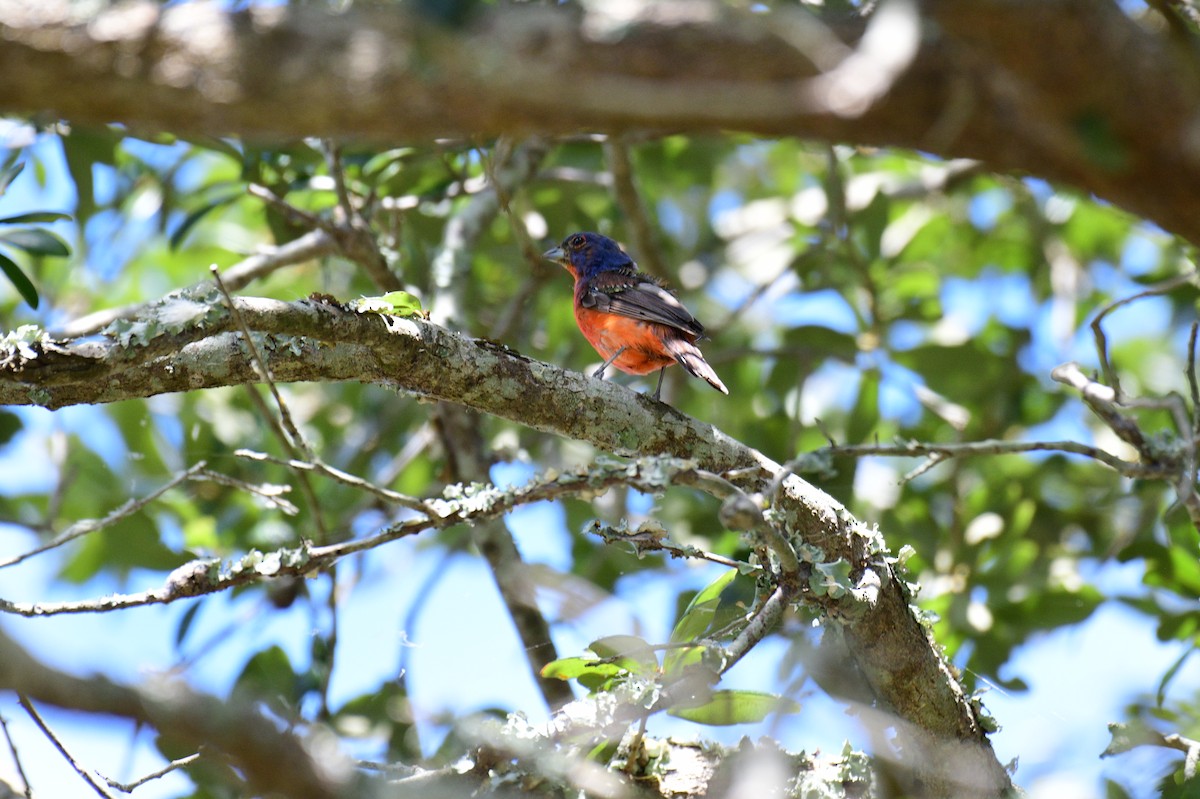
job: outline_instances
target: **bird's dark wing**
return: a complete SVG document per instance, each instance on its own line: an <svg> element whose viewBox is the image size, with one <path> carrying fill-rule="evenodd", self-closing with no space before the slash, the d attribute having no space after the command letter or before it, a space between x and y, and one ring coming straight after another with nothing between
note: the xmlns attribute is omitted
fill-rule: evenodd
<svg viewBox="0 0 1200 799"><path fill-rule="evenodd" d="M580 294L579 303L583 307L670 326L698 337L703 336L704 328L671 292L659 285L653 278L641 273L622 270L614 270L600 273L587 280Z"/></svg>

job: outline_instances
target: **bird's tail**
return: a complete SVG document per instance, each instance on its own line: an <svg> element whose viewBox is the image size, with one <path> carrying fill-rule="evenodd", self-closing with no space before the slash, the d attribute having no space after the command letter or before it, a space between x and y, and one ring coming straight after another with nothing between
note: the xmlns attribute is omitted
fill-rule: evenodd
<svg viewBox="0 0 1200 799"><path fill-rule="evenodd" d="M705 381L717 390L728 396L729 391L712 368L705 360L700 350L692 343L684 339L675 339L665 343L669 352L685 370L692 375Z"/></svg>

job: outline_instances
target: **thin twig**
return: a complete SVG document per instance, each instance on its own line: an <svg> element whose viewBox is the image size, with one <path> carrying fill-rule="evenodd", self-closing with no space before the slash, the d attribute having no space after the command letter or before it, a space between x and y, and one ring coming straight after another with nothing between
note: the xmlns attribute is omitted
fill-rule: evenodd
<svg viewBox="0 0 1200 799"><path fill-rule="evenodd" d="M780 583L773 591L761 607L752 617L745 627L724 650L725 660L721 670L723 674L731 668L767 635L780 620L797 588L790 588Z"/></svg>
<svg viewBox="0 0 1200 799"><path fill-rule="evenodd" d="M159 604L215 593L270 577L294 576L302 577L329 566L347 556L432 529L442 529L461 523L481 523L527 504L583 494L590 496L617 485L628 485L646 492L661 491L664 471L672 482L683 484L682 475L695 471L689 462L672 459L646 458L645 467L631 470L626 463L602 465L568 474L555 474L512 489L501 489L495 486L454 486L447 488L446 498L427 500L435 515L403 520L387 525L372 536L320 546L307 545L265 553L251 552L222 568L215 561L197 560L176 569L159 588L132 594L115 594L88 600L53 603L21 603L0 598L0 612L30 617L77 613L105 612L129 607ZM681 547L662 546L657 547L679 558L701 558L732 567L746 569L746 563Z"/></svg>
<svg viewBox="0 0 1200 799"><path fill-rule="evenodd" d="M628 746L625 765L623 771L628 775L640 774L642 767L642 756L647 723L651 712L647 711L641 714L638 724L638 728Z"/></svg>
<svg viewBox="0 0 1200 799"><path fill-rule="evenodd" d="M932 469L948 458L948 456L942 453L933 453L928 458L901 477L899 483L904 484L911 482Z"/></svg>
<svg viewBox="0 0 1200 799"><path fill-rule="evenodd" d="M1056 367L1051 373L1051 379L1072 387L1079 391L1086 404L1117 436L1131 445L1144 457L1149 458L1152 453L1144 433L1136 422L1123 415L1116 407L1121 401L1120 389L1094 381L1087 377L1076 363L1068 363Z"/></svg>
<svg viewBox="0 0 1200 799"><path fill-rule="evenodd" d="M274 399L282 422L290 440L284 442L288 448L298 450L310 458L312 454L311 448L301 434L294 422L287 406L279 392L270 369L254 341L250 329L226 286L215 264L210 269L215 282L225 301L228 309L239 329L255 364L267 385Z"/></svg>
<svg viewBox="0 0 1200 799"><path fill-rule="evenodd" d="M353 201L345 176L340 146L330 139L322 142L329 173L332 179L340 213L335 213L330 231L337 241L343 254L363 268L373 282L384 292L400 290L406 288L400 279L391 269L386 258L380 248L376 233L364 217L360 206Z"/></svg>
<svg viewBox="0 0 1200 799"><path fill-rule="evenodd" d="M295 515L300 511L295 505L282 496L291 487L265 483L261 484L250 483L221 473L211 471L206 469L198 475L196 479L201 479L240 490L259 498L269 506L279 510L287 515Z"/></svg>
<svg viewBox="0 0 1200 799"><path fill-rule="evenodd" d="M749 568L749 564L738 560L689 546L681 546L669 542L657 531L620 531L594 522L584 531L597 535L607 543L619 542L632 544L639 554L649 552L663 552L676 559L698 559L724 566L741 570Z"/></svg>
<svg viewBox="0 0 1200 799"><path fill-rule="evenodd" d="M832 445L805 455L791 462L799 466L806 457L821 453L859 457L876 455L908 457L919 456L937 456L941 459L1025 453L1038 451L1057 452L1080 455L1099 461L1126 476L1141 478L1164 476L1160 466L1127 461L1096 447L1072 441L1037 441L1029 442L986 439L981 441L952 443L906 442L891 445Z"/></svg>
<svg viewBox="0 0 1200 799"><path fill-rule="evenodd" d="M147 783L165 776L179 769L188 766L200 759L201 753L197 752L172 761L161 769L146 775L130 783L122 783L100 774L101 778L113 789L126 793L131 793L139 787Z"/></svg>
<svg viewBox="0 0 1200 799"><path fill-rule="evenodd" d="M257 184L248 184L247 193L256 198L265 202L278 210L291 221L310 230L322 230L336 238L336 233L333 225L330 221L301 209L289 203L267 187Z"/></svg>
<svg viewBox="0 0 1200 799"><path fill-rule="evenodd" d="M263 461L287 467L291 469L317 472L346 485L366 491L387 502L424 513L433 516L433 511L425 500L397 492L331 466L318 459L307 461L296 459L281 459L264 453L242 448L234 451L234 456L256 461Z"/></svg>
<svg viewBox="0 0 1200 799"><path fill-rule="evenodd" d="M51 742L79 775L93 788L96 793L105 799L114 799L87 770L83 768L67 750L63 744L43 720L26 696L18 693L17 698L20 705Z"/></svg>
<svg viewBox="0 0 1200 799"><path fill-rule="evenodd" d="M110 526L136 513L176 486L206 471L206 463L202 460L188 469L177 474L165 484L139 499L131 499L120 506L101 519L88 519L77 521L50 541L23 553L0 561L0 568L15 565L29 558L58 547L72 540Z"/></svg>
<svg viewBox="0 0 1200 799"><path fill-rule="evenodd" d="M1114 301L1100 310L1091 325L1095 341L1095 345L1106 384L1114 390L1117 404L1123 403L1123 396L1118 377L1112 367L1108 354L1107 340L1101 325L1105 317L1122 306L1147 297L1163 294L1195 281L1197 272L1191 271L1155 285L1139 293Z"/></svg>
<svg viewBox="0 0 1200 799"><path fill-rule="evenodd" d="M430 421L426 420L413 432L409 436L402 449L397 453L389 464L380 470L379 481L384 484L390 483L399 477L417 457L427 449L435 439L434 427Z"/></svg>
<svg viewBox="0 0 1200 799"><path fill-rule="evenodd" d="M334 562L327 571L327 578L329 582L329 588L325 604L329 614L329 626L325 641L325 653L323 662L313 664L320 668L319 691L320 701L319 720L328 723L332 718L329 700L329 691L335 667L339 633L338 620L339 600L338 563Z"/></svg>
<svg viewBox="0 0 1200 799"><path fill-rule="evenodd" d="M17 775L20 777L23 787L23 793L26 799L32 799L32 788L28 778L25 772L14 741L8 727L6 719L0 714L0 730L2 730L10 752Z"/></svg>
<svg viewBox="0 0 1200 799"><path fill-rule="evenodd" d="M647 272L660 278L669 278L670 274L654 234L654 229L634 179L634 171L627 143L619 138L610 136L606 139L603 148L612 179L614 192L618 206L625 218L642 268Z"/></svg>
<svg viewBox="0 0 1200 799"><path fill-rule="evenodd" d="M1184 774L1186 779L1193 779L1196 775L1198 762L1200 762L1200 742L1175 734L1164 736L1164 745L1186 752Z"/></svg>
<svg viewBox="0 0 1200 799"><path fill-rule="evenodd" d="M331 139L322 140L322 147L326 160L327 168L334 183L336 198L346 221L350 221L357 214L357 210L351 201L350 195L346 184L341 155L341 147Z"/></svg>
<svg viewBox="0 0 1200 799"><path fill-rule="evenodd" d="M763 515L761 499L753 498L729 481L717 474L698 469L691 472L682 472L677 478L678 482L700 489L724 501L722 520L728 515L739 520L741 528L753 531L775 555L782 575L789 578L799 571L799 560L795 550L782 532L775 526L766 521Z"/></svg>
<svg viewBox="0 0 1200 799"><path fill-rule="evenodd" d="M312 449L295 424L289 409L280 392L268 365L255 344L248 325L214 265L211 272L231 314L240 331L257 369L265 382L275 402L279 420L282 424L286 435L278 434L280 441L293 458L301 454L311 461L315 456ZM293 471L313 519L320 540L326 540L328 535L318 499L307 475L302 471ZM259 399L256 388L247 387L253 397ZM275 417L263 410L266 419L273 421ZM272 424L273 431L278 429Z"/></svg>
<svg viewBox="0 0 1200 799"><path fill-rule="evenodd" d="M495 155L485 153L483 162L489 185L494 189L501 209L507 219L530 271L518 290L510 299L489 333L489 337L496 340L506 340L520 320L529 318L527 312L530 299L549 279L556 269L540 255L539 248L534 245L524 221L520 219L512 205L510 188L497 172ZM501 139L497 146L509 140ZM520 188L518 183L513 189Z"/></svg>
<svg viewBox="0 0 1200 799"><path fill-rule="evenodd" d="M1198 330L1200 330L1200 322L1193 322L1190 328L1187 350L1187 374L1192 404L1191 410L1192 420L1192 435L1193 441L1200 439L1200 381L1198 381L1196 367Z"/></svg>

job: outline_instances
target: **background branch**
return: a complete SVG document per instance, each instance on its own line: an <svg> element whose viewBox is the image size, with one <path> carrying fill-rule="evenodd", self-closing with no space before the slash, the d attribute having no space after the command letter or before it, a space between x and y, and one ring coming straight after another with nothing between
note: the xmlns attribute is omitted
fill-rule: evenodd
<svg viewBox="0 0 1200 799"><path fill-rule="evenodd" d="M164 683L143 688L132 688L112 682L103 677L83 678L72 676L39 662L0 630L0 689L13 690L24 696L60 708L115 715L170 731L177 739L197 745L206 744L226 755L243 773L254 790L260 793L280 792L288 796L309 799L330 799L358 795L352 788L353 769L335 753L322 748L321 761L310 755L304 743L294 734L278 730L275 724L249 705L227 702L195 693L179 683Z"/></svg>
<svg viewBox="0 0 1200 799"><path fill-rule="evenodd" d="M117 119L139 127L263 137L314 136L388 141L528 133L713 131L720 129L907 147L946 156L985 159L993 168L1031 173L1073 184L1125 207L1194 242L1200 240L1200 151L1185 146L1200 97L1200 76L1192 49L1177 47L1173 34L1142 28L1114 3L1071 0L1026 4L988 0L967 4L939 0L894 16L879 37L920 25L911 61L874 65L880 93L851 110L823 100L839 67L872 54L867 20L843 22L830 30L841 44L838 56L796 31L813 29L813 17L793 7L752 14L715 1L690 4L666 13L619 19L596 10L520 4L478 10L467 27L451 30L421 15L420 5L384 9L354 7L332 16L313 6L255 7L231 13L214 4L159 5L143 0L84 15L68 1L17 0L0 5L0 72L21 78L0 85L0 111L31 112L53 97L54 112L77 123L104 124ZM1025 58L1029 52L1058 52L1057 59Z"/></svg>

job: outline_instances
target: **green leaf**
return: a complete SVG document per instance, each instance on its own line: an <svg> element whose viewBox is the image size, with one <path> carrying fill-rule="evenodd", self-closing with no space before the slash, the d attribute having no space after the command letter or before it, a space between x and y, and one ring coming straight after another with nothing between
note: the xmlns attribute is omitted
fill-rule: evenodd
<svg viewBox="0 0 1200 799"><path fill-rule="evenodd" d="M703 704L695 707L679 708L668 708L667 713L673 716L698 723L716 726L725 726L744 723L757 723L773 712L793 713L800 711L800 705L793 700L773 694L744 690L720 690L712 693L711 698Z"/></svg>
<svg viewBox="0 0 1200 799"><path fill-rule="evenodd" d="M543 678L564 680L577 679L589 674L610 677L619 675L627 671L614 663L604 663L593 658L577 657L559 658L546 664L539 673Z"/></svg>
<svg viewBox="0 0 1200 799"><path fill-rule="evenodd" d="M25 301L32 308L37 309L39 302L38 290L16 263L0 252L0 268L12 283Z"/></svg>
<svg viewBox="0 0 1200 799"><path fill-rule="evenodd" d="M5 410L0 409L0 446L6 444L22 429L23 425L20 417L15 414Z"/></svg>
<svg viewBox="0 0 1200 799"><path fill-rule="evenodd" d="M604 764L608 764L618 752L620 747L620 740L605 739L592 748L586 755L586 759L592 762Z"/></svg>
<svg viewBox="0 0 1200 799"><path fill-rule="evenodd" d="M69 134L61 139L64 157L76 189L77 200L76 215L82 225L97 211L95 196L94 170L97 165L114 166L117 154L117 148L124 137L124 131L118 128L87 128L80 126L73 126Z"/></svg>
<svg viewBox="0 0 1200 799"><path fill-rule="evenodd" d="M687 643L697 640L709 628L719 604L721 595L738 575L737 569L731 569L721 575L696 595L689 604L675 626L670 637L670 643Z"/></svg>
<svg viewBox="0 0 1200 799"><path fill-rule="evenodd" d="M882 236L886 229L890 218L891 201L885 192L879 191L866 207L854 214L851 225L861 231L863 249L869 258L873 260L880 257Z"/></svg>
<svg viewBox="0 0 1200 799"><path fill-rule="evenodd" d="M622 635L614 635L599 639L591 643L588 648L598 656L611 661L628 671L638 674L652 673L658 670L658 660L655 652L646 641L636 636Z"/></svg>
<svg viewBox="0 0 1200 799"><path fill-rule="evenodd" d="M1165 695L1170 683L1174 678L1187 660L1196 650L1192 648L1187 648L1175 662L1170 666L1161 679L1156 694L1156 706L1161 708L1163 706Z"/></svg>
<svg viewBox="0 0 1200 799"><path fill-rule="evenodd" d="M72 220L72 215L60 212L39 211L19 214L10 217L0 218L0 223L4 224L27 223L46 223L67 220Z"/></svg>
<svg viewBox="0 0 1200 799"><path fill-rule="evenodd" d="M333 724L338 730L349 737L361 737L377 740L381 734L387 737L388 745L387 749L389 763L398 760L412 761L421 757L418 740L413 725L414 712L403 679L387 681L377 690L350 699L334 713Z"/></svg>
<svg viewBox="0 0 1200 799"><path fill-rule="evenodd" d="M8 187L23 170L25 166L26 162L22 161L10 165L0 170L0 195L4 194Z"/></svg>
<svg viewBox="0 0 1200 799"><path fill-rule="evenodd" d="M879 399L881 375L878 369L870 368L863 371L859 387L859 395L847 423L846 432L847 441L855 444L870 441L873 433L878 432L879 418Z"/></svg>
<svg viewBox="0 0 1200 799"><path fill-rule="evenodd" d="M745 607L752 602L756 583L751 579L737 580L741 573L735 568L725 572L695 596L681 615L670 637L670 643L683 644L701 641L711 632L724 627L734 622L745 613ZM682 670L701 661L707 648L705 645L670 649L664 656L663 671L669 674L677 674Z"/></svg>
<svg viewBox="0 0 1200 799"><path fill-rule="evenodd" d="M239 192L225 194L205 204L189 213L169 237L169 247L173 250L177 250L190 231L196 224L213 211L232 202L240 197L243 193Z"/></svg>
<svg viewBox="0 0 1200 799"><path fill-rule="evenodd" d="M367 178L379 176L382 180L389 178L394 170L416 152L415 148L409 147L401 147L382 152L371 157L362 167L362 174ZM386 168L390 174L385 175L381 174Z"/></svg>
<svg viewBox="0 0 1200 799"><path fill-rule="evenodd" d="M421 313L422 307L419 298L405 291L392 291L380 296L365 297L349 302L348 306L353 310L363 313L379 313L406 317Z"/></svg>
<svg viewBox="0 0 1200 799"><path fill-rule="evenodd" d="M50 256L65 257L70 255L70 250L68 246L60 237L48 231L36 228L21 228L0 233L0 240L33 254Z"/></svg>
<svg viewBox="0 0 1200 799"><path fill-rule="evenodd" d="M243 163L244 157L243 152L229 142L216 136L203 134L192 137L181 137L198 148L227 156L239 165Z"/></svg>
<svg viewBox="0 0 1200 799"><path fill-rule="evenodd" d="M275 710L287 713L296 708L299 702L299 679L283 649L278 646L273 646L257 653L249 659L235 682L233 694L246 698L262 700Z"/></svg>
<svg viewBox="0 0 1200 799"><path fill-rule="evenodd" d="M198 615L200 610L203 606L203 602L197 600L182 614L177 627L174 642L176 651L180 650Z"/></svg>

